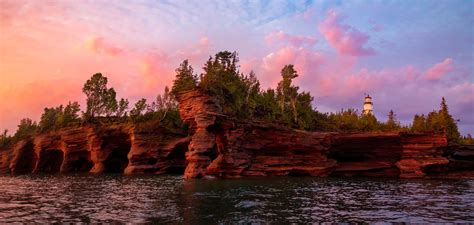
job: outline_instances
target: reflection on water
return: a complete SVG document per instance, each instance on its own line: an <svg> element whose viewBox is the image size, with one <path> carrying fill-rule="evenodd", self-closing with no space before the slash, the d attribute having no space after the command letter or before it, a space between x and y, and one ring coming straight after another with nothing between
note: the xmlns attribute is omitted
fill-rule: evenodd
<svg viewBox="0 0 474 225"><path fill-rule="evenodd" d="M474 222L474 181L428 180L345 179L298 178L294 177L227 180L184 180L179 176L64 175L36 175L34 176L0 177L0 222L114 222L150 222L195 224L200 223L260 223L276 222L281 223L344 222Z"/></svg>

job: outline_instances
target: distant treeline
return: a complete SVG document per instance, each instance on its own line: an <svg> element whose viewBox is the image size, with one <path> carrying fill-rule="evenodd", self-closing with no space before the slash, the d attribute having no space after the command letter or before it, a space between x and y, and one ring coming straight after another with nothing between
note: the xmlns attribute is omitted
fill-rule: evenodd
<svg viewBox="0 0 474 225"><path fill-rule="evenodd" d="M129 100L122 98L117 101L115 88L107 88L108 78L99 73L94 74L84 85L82 90L87 97L86 102L86 110L81 112L79 102L70 102L65 106L61 105L57 107L45 108L39 123L27 118L21 120L17 130L13 136L9 136L7 129L0 136L0 147L8 145L27 136L71 126L80 126L85 124L138 123L150 121L159 121L160 125L174 131L186 129L179 116L177 97L183 91L199 88L217 99L226 114L241 119L253 119L279 123L294 128L315 131L335 131L340 132L373 131L439 132L446 132L450 144L474 144L474 139L469 135L463 138L459 132L456 122L449 113L446 100L442 98L439 110L431 111L427 116L416 114L410 126L403 126L397 121L395 113L391 110L386 121L381 123L374 115L364 115L354 108L332 113L322 113L313 108L313 98L309 92L300 91L298 86L293 84L293 80L297 78L298 74L293 65L285 65L281 71L281 79L275 89L262 90L255 73L244 74L239 71L239 59L236 52L223 51L208 59L204 66L201 74L197 75L188 60L184 60L176 70L176 76L171 90L166 86L163 95L158 94L154 102L148 103L144 97L136 102L133 108L129 109Z"/></svg>

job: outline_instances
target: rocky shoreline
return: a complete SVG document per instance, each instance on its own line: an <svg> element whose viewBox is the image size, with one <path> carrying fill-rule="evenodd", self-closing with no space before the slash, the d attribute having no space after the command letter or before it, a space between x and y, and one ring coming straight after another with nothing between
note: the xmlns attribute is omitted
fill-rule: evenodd
<svg viewBox="0 0 474 225"><path fill-rule="evenodd" d="M140 174L144 173L159 174L184 174L184 178L197 178L208 177L233 178L247 176L350 176L408 178L474 178L474 146L448 146L446 136L442 134L425 133L378 132L354 133L312 132L290 129L283 126L256 121L239 121L222 114L220 107L214 99L197 90L181 93L179 100L181 118L190 128L185 132L172 132L152 123L134 125L126 124L104 125L87 125L67 128L27 138L6 149L0 150L0 174L55 173L71 173L78 172Z"/></svg>

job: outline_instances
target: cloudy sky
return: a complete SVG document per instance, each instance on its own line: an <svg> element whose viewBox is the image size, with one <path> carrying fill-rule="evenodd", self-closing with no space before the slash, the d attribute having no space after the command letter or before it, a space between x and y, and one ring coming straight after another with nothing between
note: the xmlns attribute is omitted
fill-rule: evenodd
<svg viewBox="0 0 474 225"><path fill-rule="evenodd" d="M303 90L310 91L315 98L313 105L320 111L329 112L351 107L361 109L364 92L373 96L375 115L384 122L390 109L394 110L399 120L406 124L410 123L415 113L426 113L438 108L442 96L446 97L452 114L459 120L462 134L474 133L474 1L439 0L395 1L229 1L216 0L176 1L84 1L68 0L54 1L0 0L0 128L14 131L20 119L26 117L38 120L44 108L66 103L70 100L77 101L84 105L84 96L81 91L82 85L93 73L100 72L109 78L109 85L116 89L119 97L129 98L132 104L143 96L151 101L174 79L174 70L182 60L189 59L198 72L209 56L221 50L237 51L240 55L241 69L245 73L254 70L265 88L275 87L280 78L279 70L286 64L294 64L300 75L295 81Z"/></svg>

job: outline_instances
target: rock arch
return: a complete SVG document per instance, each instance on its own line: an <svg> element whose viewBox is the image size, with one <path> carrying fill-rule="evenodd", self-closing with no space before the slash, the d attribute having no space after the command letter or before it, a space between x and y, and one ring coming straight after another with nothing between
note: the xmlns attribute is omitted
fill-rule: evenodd
<svg viewBox="0 0 474 225"><path fill-rule="evenodd" d="M56 173L61 172L61 167L63 163L64 159L64 153L62 150L58 149L48 149L40 152L39 159L36 167L35 172Z"/></svg>

